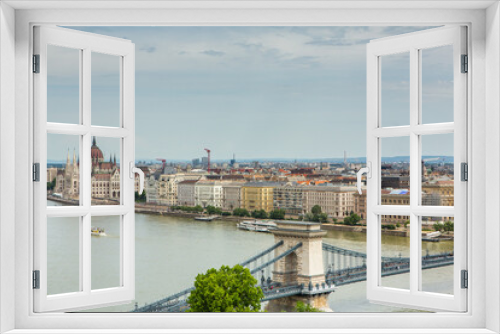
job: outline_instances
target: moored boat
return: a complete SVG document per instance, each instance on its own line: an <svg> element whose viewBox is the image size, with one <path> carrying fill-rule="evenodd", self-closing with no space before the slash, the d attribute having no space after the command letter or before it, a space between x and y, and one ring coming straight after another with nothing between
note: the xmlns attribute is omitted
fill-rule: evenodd
<svg viewBox="0 0 500 334"><path fill-rule="evenodd" d="M200 217L194 217L195 220L201 221L205 221L210 222L218 217L216 216L202 216Z"/></svg>
<svg viewBox="0 0 500 334"><path fill-rule="evenodd" d="M91 227L91 235L94 236L106 236L105 230L102 228L95 227Z"/></svg>
<svg viewBox="0 0 500 334"><path fill-rule="evenodd" d="M270 230L275 229L277 225L274 222L270 221L253 220L248 220L246 221L242 221L238 223L238 228L244 230L260 232L270 232Z"/></svg>

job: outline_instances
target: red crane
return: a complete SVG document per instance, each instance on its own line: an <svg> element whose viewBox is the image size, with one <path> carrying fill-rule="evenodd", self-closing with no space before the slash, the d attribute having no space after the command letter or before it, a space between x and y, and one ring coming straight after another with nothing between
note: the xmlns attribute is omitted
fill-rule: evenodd
<svg viewBox="0 0 500 334"><path fill-rule="evenodd" d="M166 171L165 170L166 164L166 159L159 158L155 159L158 161L162 161L162 172Z"/></svg>
<svg viewBox="0 0 500 334"><path fill-rule="evenodd" d="M210 173L210 154L211 150L206 148L204 149L208 154L208 173Z"/></svg>

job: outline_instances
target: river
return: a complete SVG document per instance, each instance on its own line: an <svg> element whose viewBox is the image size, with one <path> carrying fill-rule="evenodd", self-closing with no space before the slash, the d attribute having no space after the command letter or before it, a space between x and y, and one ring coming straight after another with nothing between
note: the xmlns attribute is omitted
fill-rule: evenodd
<svg viewBox="0 0 500 334"><path fill-rule="evenodd" d="M236 222L216 220L208 223L187 218L142 214L137 213L135 217L136 231L136 300L130 304L114 306L91 310L95 312L126 312L132 310L136 302L140 306L173 294L191 286L197 274L204 272L210 268L237 264L274 244L273 234L244 231L237 229ZM48 221L48 289L50 293L57 293L75 291L78 287L78 220L70 218L53 218ZM105 229L107 236L92 237L92 289L119 285L119 245L120 231L117 217L93 217L92 225ZM366 299L366 282L359 282L339 287L328 298L330 308L336 312L408 312L412 310L373 304ZM424 270L424 288L428 291L438 291L450 293L452 289L453 266ZM329 231L324 241L342 248L366 253L366 234L358 232ZM384 235L382 240L384 256L408 256L409 246L409 238ZM453 250L453 241L443 241L438 243L423 243L423 252L436 253ZM400 286L409 281L408 274L387 277L383 279L384 286ZM48 201L50 205L59 205L54 202Z"/></svg>

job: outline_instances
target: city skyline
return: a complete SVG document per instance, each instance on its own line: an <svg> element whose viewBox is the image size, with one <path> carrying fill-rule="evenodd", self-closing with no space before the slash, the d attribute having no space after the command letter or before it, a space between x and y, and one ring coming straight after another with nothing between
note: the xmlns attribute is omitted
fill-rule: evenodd
<svg viewBox="0 0 500 334"><path fill-rule="evenodd" d="M203 147L212 149L212 161L229 160L233 153L242 159L326 159L323 157L342 157L346 146L352 157L364 157L366 153L366 72L365 46L370 40L425 29L429 27L70 27L79 30L129 39L136 44L136 161L163 158L172 161L186 161L204 156ZM100 106L94 119L105 119L115 112L105 115L105 106L114 106L117 100L116 71L112 61L106 60L93 70L93 92L99 91ZM389 71L387 88L395 102L391 118L406 117L398 109L406 100L401 93L408 84L400 70L406 66L396 61ZM64 85L68 85L71 76L64 61L55 56L58 66L52 77L55 92ZM432 89L437 107L444 106L449 99L451 80L442 80ZM72 96L67 95L52 109L53 115L64 115ZM391 149L392 156L407 155L408 148L395 145ZM54 150L63 151L64 143L53 142ZM452 151L442 150L435 155L453 155ZM61 159L48 151L48 160ZM436 61L435 68L443 65Z"/></svg>

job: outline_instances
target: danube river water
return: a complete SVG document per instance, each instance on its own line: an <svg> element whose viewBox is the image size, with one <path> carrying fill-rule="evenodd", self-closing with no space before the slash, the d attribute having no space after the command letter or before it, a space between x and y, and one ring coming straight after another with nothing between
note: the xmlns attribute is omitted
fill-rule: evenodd
<svg viewBox="0 0 500 334"><path fill-rule="evenodd" d="M234 221L222 221L202 222L187 218L142 214L135 214L136 232L136 299L132 303L91 310L95 312L127 312L133 310L136 303L140 306L168 296L191 286L197 274L204 272L210 268L218 268L222 265L233 265L242 261L271 246L275 242L272 234L238 230ZM78 220L70 218L54 218L48 220L48 293L57 293L78 291ZM92 289L119 286L119 249L120 233L118 217L93 217L92 225L105 229L106 236L92 236ZM412 310L372 304L366 298L366 281L338 287L328 298L330 308L336 312L408 312ZM424 270L424 290L452 293L453 266ZM324 241L342 248L366 252L366 234L357 232L328 231ZM409 246L409 238L389 236L384 235L382 240L384 255L391 256L408 256ZM437 243L423 243L423 252L431 254L452 250L453 242L446 241ZM409 279L408 273L384 278L383 284L387 286L404 286ZM59 205L50 200L48 205Z"/></svg>

